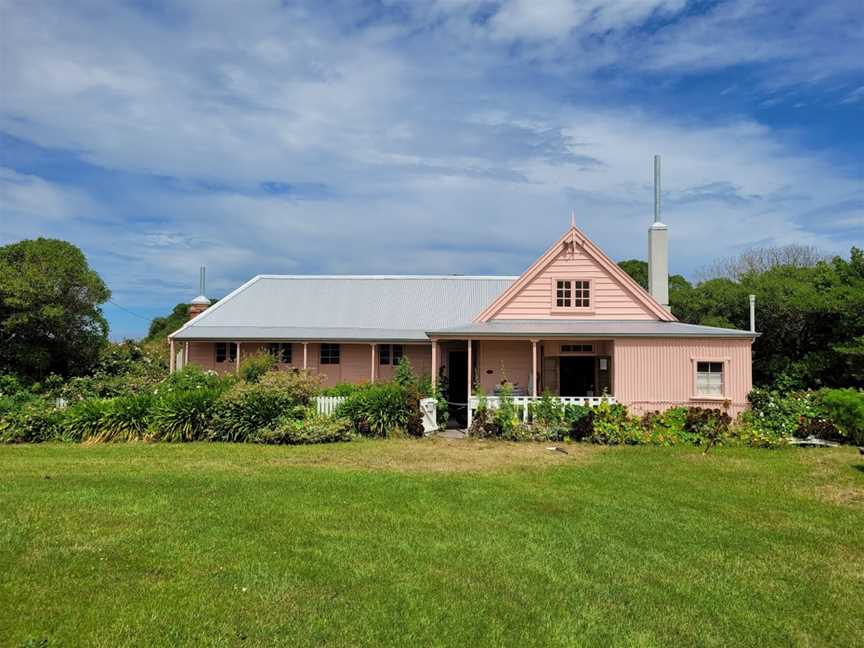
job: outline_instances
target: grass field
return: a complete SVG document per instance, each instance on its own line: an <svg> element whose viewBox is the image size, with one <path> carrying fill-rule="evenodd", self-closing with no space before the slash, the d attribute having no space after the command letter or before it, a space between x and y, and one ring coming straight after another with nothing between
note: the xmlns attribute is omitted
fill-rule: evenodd
<svg viewBox="0 0 864 648"><path fill-rule="evenodd" d="M412 646L655 645L860 645L864 632L864 462L855 449L778 451L718 449L705 456L694 449L569 447L570 454L551 453L539 445L423 440L294 447L206 444L0 446L0 644L14 646L111 646L408 645Z"/></svg>

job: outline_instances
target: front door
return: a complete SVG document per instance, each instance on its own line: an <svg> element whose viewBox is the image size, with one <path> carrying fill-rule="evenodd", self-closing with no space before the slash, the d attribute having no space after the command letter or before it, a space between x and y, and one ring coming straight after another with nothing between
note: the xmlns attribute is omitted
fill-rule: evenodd
<svg viewBox="0 0 864 648"><path fill-rule="evenodd" d="M467 351L449 351L448 367L448 390L447 399L450 404L449 415L463 426L467 424L468 380L468 358Z"/></svg>
<svg viewBox="0 0 864 648"><path fill-rule="evenodd" d="M560 396L582 396L597 395L595 384L595 358L591 356L560 356Z"/></svg>

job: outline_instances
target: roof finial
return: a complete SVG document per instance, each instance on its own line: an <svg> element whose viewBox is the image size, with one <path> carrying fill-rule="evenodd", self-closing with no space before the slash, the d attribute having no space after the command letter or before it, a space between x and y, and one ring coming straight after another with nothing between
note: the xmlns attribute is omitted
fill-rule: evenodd
<svg viewBox="0 0 864 648"><path fill-rule="evenodd" d="M575 227L576 225L576 218L575 209L574 209L572 210L571 211L571 227Z"/></svg>

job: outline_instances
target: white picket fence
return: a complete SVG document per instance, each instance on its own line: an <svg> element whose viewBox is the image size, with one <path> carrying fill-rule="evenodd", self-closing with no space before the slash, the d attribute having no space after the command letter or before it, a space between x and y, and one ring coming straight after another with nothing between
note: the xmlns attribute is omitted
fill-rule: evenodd
<svg viewBox="0 0 864 648"><path fill-rule="evenodd" d="M559 396L553 398L564 405L572 404L591 407L599 405L602 401L612 404L616 403L615 399L609 396L593 397L569 397ZM512 400L517 409L521 412L522 421L529 421L529 408L531 403L540 400L540 397L520 396L513 396ZM473 395L469 400L469 404L468 421L469 425L473 419L473 415L479 406L481 398ZM499 396L487 396L485 398L488 409L496 409L500 407L501 399Z"/></svg>
<svg viewBox="0 0 864 648"><path fill-rule="evenodd" d="M428 434L438 429L437 418L437 403L435 399L428 398L420 400L420 412L423 420L424 432ZM316 409L319 415L332 416L340 404L345 401L347 397L341 396L320 396L315 398Z"/></svg>
<svg viewBox="0 0 864 648"><path fill-rule="evenodd" d="M333 415L340 404L346 400L346 397L342 396L320 396L315 398L317 411L321 415L329 416Z"/></svg>

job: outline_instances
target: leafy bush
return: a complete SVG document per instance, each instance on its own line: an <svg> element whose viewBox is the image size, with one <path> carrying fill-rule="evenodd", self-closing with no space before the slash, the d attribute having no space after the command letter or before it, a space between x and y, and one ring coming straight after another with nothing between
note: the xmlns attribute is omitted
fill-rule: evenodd
<svg viewBox="0 0 864 648"><path fill-rule="evenodd" d="M548 425L564 424L565 420L565 409L562 403L548 391L544 391L539 400L531 403L529 407L529 411L532 421Z"/></svg>
<svg viewBox="0 0 864 648"><path fill-rule="evenodd" d="M237 381L233 376L222 376L212 371L206 371L195 365L188 365L182 369L173 373L154 391L161 395L173 392L181 392L199 389L227 389Z"/></svg>
<svg viewBox="0 0 864 648"><path fill-rule="evenodd" d="M343 442L352 440L351 423L348 419L334 417L315 416L305 419L284 418L279 420L271 427L263 429L250 436L249 440L257 443L268 444L287 444L292 445Z"/></svg>
<svg viewBox="0 0 864 648"><path fill-rule="evenodd" d="M286 372L271 372L262 377L259 383L266 387L283 390L295 404L306 406L310 404L312 400L320 391L321 377L304 370L294 370Z"/></svg>
<svg viewBox="0 0 864 648"><path fill-rule="evenodd" d="M242 361L239 372L241 377L245 382L252 383L256 383L266 374L272 370L277 366L277 360L271 353L261 352L250 356Z"/></svg>
<svg viewBox="0 0 864 648"><path fill-rule="evenodd" d="M113 399L102 417L100 430L97 434L89 437L93 440L102 442L113 441L127 441L143 439L146 435L155 398L152 394L142 392L142 394L123 396Z"/></svg>
<svg viewBox="0 0 864 648"><path fill-rule="evenodd" d="M585 439L591 435L593 431L594 421L594 415L593 408L584 405L572 404L568 404L564 406L564 421L568 430L567 435L572 440L581 440Z"/></svg>
<svg viewBox="0 0 864 648"><path fill-rule="evenodd" d="M414 436L423 436L422 418L419 409L419 401L403 387L395 383L375 383L367 388L356 392L348 397L336 410L336 416L347 418L357 433L366 436L375 436L382 437L403 434Z"/></svg>
<svg viewBox="0 0 864 648"><path fill-rule="evenodd" d="M846 389L823 389L818 394L818 398L825 411L827 418L859 446L864 446L864 391L851 388Z"/></svg>
<svg viewBox="0 0 864 648"><path fill-rule="evenodd" d="M641 430L638 421L630 417L626 407L620 404L613 404L604 400L591 409L593 428L587 439L594 443L614 445L623 444L637 444L642 441Z"/></svg>
<svg viewBox="0 0 864 648"><path fill-rule="evenodd" d="M92 437L100 437L103 431L104 419L112 407L112 403L109 399L91 398L78 402L69 407L66 413L63 429L64 439L79 442Z"/></svg>
<svg viewBox="0 0 864 648"><path fill-rule="evenodd" d="M216 402L209 438L215 440L237 442L245 441L261 429L269 427L282 417L301 418L305 416L306 405L300 402L292 389L295 383L287 373L274 373L272 377L268 375L258 383L239 383L221 395Z"/></svg>
<svg viewBox="0 0 864 648"><path fill-rule="evenodd" d="M499 406L493 410L492 416L501 436L505 438L513 435L515 429L520 423L517 410L513 398L513 385L506 381L500 385L499 395Z"/></svg>
<svg viewBox="0 0 864 648"><path fill-rule="evenodd" d="M684 431L696 445L704 445L707 450L718 443L728 433L731 419L727 413L718 409L710 409L695 407L687 408L683 427Z"/></svg>
<svg viewBox="0 0 864 648"><path fill-rule="evenodd" d="M45 399L34 398L14 408L0 414L0 443L35 443L58 439L62 438L64 412L54 407Z"/></svg>
<svg viewBox="0 0 864 648"><path fill-rule="evenodd" d="M219 387L200 387L195 389L169 391L159 396L152 410L148 435L148 439L172 442L193 441L205 438L210 429L216 402L222 391Z"/></svg>
<svg viewBox="0 0 864 648"><path fill-rule="evenodd" d="M371 385L371 383L361 383L357 384L353 383L341 383L331 387L323 389L320 393L322 396L341 397L346 397L351 396L356 393L368 389Z"/></svg>
<svg viewBox="0 0 864 648"><path fill-rule="evenodd" d="M743 424L749 428L748 438L758 439L760 443L769 438L805 438L812 435L827 439L843 440L842 434L832 420L816 392L806 391L786 394L773 390L754 388L748 396L753 410L744 417Z"/></svg>

